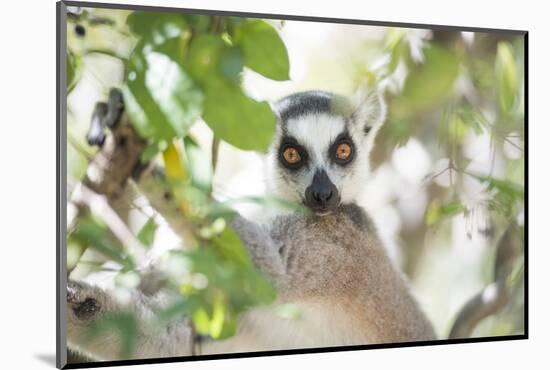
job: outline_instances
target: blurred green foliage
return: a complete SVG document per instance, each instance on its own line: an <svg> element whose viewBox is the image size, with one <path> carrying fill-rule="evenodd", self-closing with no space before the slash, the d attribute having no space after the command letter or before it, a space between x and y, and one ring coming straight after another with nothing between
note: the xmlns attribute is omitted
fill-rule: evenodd
<svg viewBox="0 0 550 370"><path fill-rule="evenodd" d="M223 140L239 149L265 151L271 142L277 120L268 103L254 100L243 91L241 84L242 68L247 67L269 78L282 81L289 78L289 62L286 49L276 30L268 23L258 20L136 11L127 15L126 26L134 46L129 56L120 58L125 66L125 77L122 89L126 111L136 130L149 144L140 159L145 162L162 159L167 180L166 186L180 204L182 213L195 225L184 250L170 253L167 263L178 266L177 273L170 275L167 284L181 296L172 305L158 314L161 321L191 317L197 332L219 339L234 335L239 314L254 305L272 302L276 296L274 288L255 268L238 236L227 224L235 213L228 204L217 203L211 198L213 165L188 130L201 117L212 130L217 140ZM123 267L116 280L118 288L128 287L126 275L137 268L134 260L110 233L108 227L95 215L81 215L69 237L73 244L93 248L108 259L120 263ZM123 353L131 352L132 338L138 329L136 319L125 317L107 317L93 328L90 335L101 335L110 328L122 336ZM158 226L154 217L150 217L136 235L145 248L152 246ZM80 58L70 50L67 56L69 92L75 85L79 76ZM255 197L243 200L277 206L292 206L276 199ZM80 23L88 19L89 13L83 13ZM100 51L116 58L116 52Z"/></svg>

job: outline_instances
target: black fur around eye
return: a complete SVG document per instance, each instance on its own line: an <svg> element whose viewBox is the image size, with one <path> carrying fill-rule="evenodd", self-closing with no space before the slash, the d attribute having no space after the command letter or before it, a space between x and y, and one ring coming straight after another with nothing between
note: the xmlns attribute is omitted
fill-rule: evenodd
<svg viewBox="0 0 550 370"><path fill-rule="evenodd" d="M355 147L352 140L346 135L342 135L336 139L334 143L330 146L329 153L329 158L334 162L340 165L346 165L350 163L354 159L355 155Z"/></svg>
<svg viewBox="0 0 550 370"><path fill-rule="evenodd" d="M300 168L306 164L308 158L307 151L292 138L285 138L282 142L279 149L279 161L286 169L296 170Z"/></svg>

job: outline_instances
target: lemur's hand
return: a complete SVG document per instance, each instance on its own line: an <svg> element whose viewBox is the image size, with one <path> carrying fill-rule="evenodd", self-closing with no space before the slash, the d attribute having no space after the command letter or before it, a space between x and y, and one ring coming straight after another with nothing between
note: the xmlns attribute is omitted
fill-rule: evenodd
<svg viewBox="0 0 550 370"><path fill-rule="evenodd" d="M285 268L283 259L280 253L283 247L282 243L273 240L269 234L269 232L260 226L238 215L233 220L231 224L235 231L239 236L248 250L255 265L259 270L268 275L276 285L284 280L285 272Z"/></svg>

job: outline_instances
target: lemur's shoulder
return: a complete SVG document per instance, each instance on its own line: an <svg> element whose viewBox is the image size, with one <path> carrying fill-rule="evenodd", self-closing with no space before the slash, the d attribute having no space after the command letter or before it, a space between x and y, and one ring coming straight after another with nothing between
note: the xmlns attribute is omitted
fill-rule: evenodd
<svg viewBox="0 0 550 370"><path fill-rule="evenodd" d="M366 230L368 229L372 229L374 224L364 209L360 206L355 203L348 203L340 206L338 210L341 214L342 217L346 217L353 222L356 227Z"/></svg>

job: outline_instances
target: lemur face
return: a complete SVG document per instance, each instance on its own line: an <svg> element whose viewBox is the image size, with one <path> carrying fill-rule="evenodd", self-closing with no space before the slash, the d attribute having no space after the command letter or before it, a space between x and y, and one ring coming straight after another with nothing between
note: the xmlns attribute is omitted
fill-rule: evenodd
<svg viewBox="0 0 550 370"><path fill-rule="evenodd" d="M375 93L357 99L357 104L339 96L324 92L310 91L295 94L280 100L275 106L279 121L269 160L269 184L274 194L289 200L301 202L317 214L322 215L332 212L342 203L351 203L355 201L369 174L369 154L373 144L374 137L384 118L385 106L379 95Z"/></svg>

